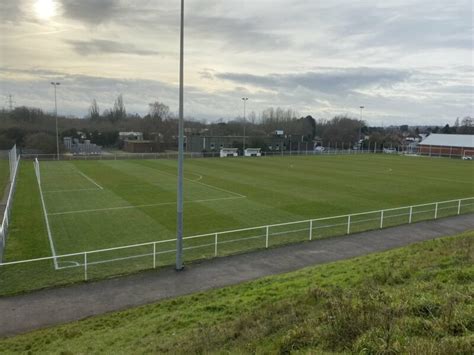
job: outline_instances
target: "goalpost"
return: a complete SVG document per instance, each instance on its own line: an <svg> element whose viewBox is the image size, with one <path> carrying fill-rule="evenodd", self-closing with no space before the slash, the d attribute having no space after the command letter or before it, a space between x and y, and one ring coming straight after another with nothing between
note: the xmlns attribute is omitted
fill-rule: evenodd
<svg viewBox="0 0 474 355"><path fill-rule="evenodd" d="M37 158L35 158L34 163L35 173L37 178L38 184L39 185L41 185L41 178L39 162Z"/></svg>
<svg viewBox="0 0 474 355"><path fill-rule="evenodd" d="M463 153L462 159L465 160L473 160L474 158L474 150L464 150Z"/></svg>
<svg viewBox="0 0 474 355"><path fill-rule="evenodd" d="M14 178L18 164L18 158L16 145L15 144L11 150L10 150L8 154L9 158L10 178L10 182L12 182Z"/></svg>

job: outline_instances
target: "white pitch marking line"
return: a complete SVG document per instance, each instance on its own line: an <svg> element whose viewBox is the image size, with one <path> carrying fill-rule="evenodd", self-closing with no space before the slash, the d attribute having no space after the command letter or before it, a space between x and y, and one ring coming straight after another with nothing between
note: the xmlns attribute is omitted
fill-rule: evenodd
<svg viewBox="0 0 474 355"><path fill-rule="evenodd" d="M234 192L228 190L204 183L199 181L200 180L203 178L201 175L194 173L191 174L199 175L201 178L197 180L193 180L188 178L184 178L184 180L185 180L199 184L213 189L231 194L232 194L241 198L246 198L247 196ZM159 173L175 177L177 176L170 173L164 172L157 169L151 168L154 170Z"/></svg>
<svg viewBox="0 0 474 355"><path fill-rule="evenodd" d="M96 188L91 188L89 189L77 189L61 190L57 190L43 191L43 193L54 193L69 192L73 192L90 191L97 191L100 189Z"/></svg>
<svg viewBox="0 0 474 355"><path fill-rule="evenodd" d="M77 170L79 174L80 174L96 186L100 189L103 190L104 188L98 184L92 179L85 174L79 170Z"/></svg>
<svg viewBox="0 0 474 355"><path fill-rule="evenodd" d="M40 194L41 203L42 203L44 217L49 241L52 254L54 258L53 260L55 269L57 270L58 268L58 262L56 256L57 256L54 244L50 226L46 206L44 199L42 188L38 174L37 172L36 175L39 190Z"/></svg>
<svg viewBox="0 0 474 355"><path fill-rule="evenodd" d="M166 205L175 205L177 202L163 202L165 203L147 204L143 205L127 206L116 207L97 209L82 210L51 213L47 215L52 216L73 214L88 213L104 211L120 210L127 209L142 208L159 206ZM184 203L195 203L210 202L217 201L232 200L246 198L245 196L238 196L234 197L230 197L211 199L196 200L184 201Z"/></svg>

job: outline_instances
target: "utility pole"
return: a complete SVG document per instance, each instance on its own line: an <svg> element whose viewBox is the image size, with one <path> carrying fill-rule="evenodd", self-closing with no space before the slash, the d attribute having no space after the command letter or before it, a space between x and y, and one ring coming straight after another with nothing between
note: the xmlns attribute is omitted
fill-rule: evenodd
<svg viewBox="0 0 474 355"><path fill-rule="evenodd" d="M14 100L13 102L13 97L10 93L7 97L7 99L8 107L10 112L13 111L13 106Z"/></svg>
<svg viewBox="0 0 474 355"><path fill-rule="evenodd" d="M244 119L243 126L244 124L243 135L243 151L245 154L246 144L246 104L249 99L248 97L243 97L245 98L242 98L244 106Z"/></svg>
<svg viewBox="0 0 474 355"><path fill-rule="evenodd" d="M52 84L54 86L54 90L55 108L55 116L56 136L56 140L57 156L57 160L59 160L59 142L58 123L58 119L57 100L57 86L61 85L60 84L59 82L51 82L51 86Z"/></svg>
<svg viewBox="0 0 474 355"><path fill-rule="evenodd" d="M183 193L183 171L184 149L184 103L183 105L184 97L184 0L181 0L180 38L180 61L179 76L180 74L179 83L179 128L178 151L178 172L177 195L177 228L176 251L176 270L179 271L183 270Z"/></svg>

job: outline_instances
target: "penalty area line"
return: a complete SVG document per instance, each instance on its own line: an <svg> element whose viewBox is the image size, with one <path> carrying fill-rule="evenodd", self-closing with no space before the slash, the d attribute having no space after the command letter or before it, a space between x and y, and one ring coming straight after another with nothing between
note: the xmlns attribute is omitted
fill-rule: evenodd
<svg viewBox="0 0 474 355"><path fill-rule="evenodd" d="M77 172L89 181L100 189L103 190L104 188L93 180L93 179L88 176L79 170L77 170Z"/></svg>
<svg viewBox="0 0 474 355"><path fill-rule="evenodd" d="M48 213L48 216L54 216L74 214L91 213L96 212L109 211L131 209L152 207L170 205L175 205L176 201L172 202L166 202L153 204L135 205L115 207L96 209L83 210L60 212L52 213ZM200 203L209 202L230 200L234 200L246 198L245 196L236 196L234 197L230 197L211 199L194 200L184 201L185 204L190 203Z"/></svg>
<svg viewBox="0 0 474 355"><path fill-rule="evenodd" d="M91 188L89 189L75 189L57 190L51 190L43 191L43 193L57 193L74 192L91 191L97 191L101 189L95 188Z"/></svg>
<svg viewBox="0 0 474 355"><path fill-rule="evenodd" d="M203 180L203 176L199 174L192 172L187 172L198 176L199 176L199 178L195 180L187 178L184 178L184 180L194 183L199 184L212 189L230 194L231 194L240 198L246 198L247 196L228 190L218 187L204 183L199 180ZM160 174L176 177L176 175L156 169L157 168L151 168L155 171Z"/></svg>

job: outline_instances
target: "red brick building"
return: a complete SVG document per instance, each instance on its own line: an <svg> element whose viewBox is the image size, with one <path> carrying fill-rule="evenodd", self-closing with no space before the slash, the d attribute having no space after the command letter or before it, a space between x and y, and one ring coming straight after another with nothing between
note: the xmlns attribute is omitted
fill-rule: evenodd
<svg viewBox="0 0 474 355"><path fill-rule="evenodd" d="M141 140L142 141L134 140L125 140L124 143L123 150L130 153L149 153L158 152L159 150L159 146L158 142Z"/></svg>
<svg viewBox="0 0 474 355"><path fill-rule="evenodd" d="M443 134L432 134L418 144L418 153L422 155L455 157L474 156L474 135Z"/></svg>

